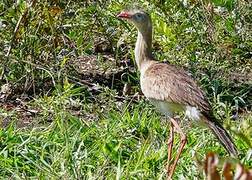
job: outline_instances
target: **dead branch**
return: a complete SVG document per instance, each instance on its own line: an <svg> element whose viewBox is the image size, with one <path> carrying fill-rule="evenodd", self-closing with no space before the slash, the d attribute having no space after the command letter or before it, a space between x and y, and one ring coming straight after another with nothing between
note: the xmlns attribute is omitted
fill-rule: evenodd
<svg viewBox="0 0 252 180"><path fill-rule="evenodd" d="M14 42L15 42L17 34L19 30L20 26L23 21L23 20L27 18L27 15L30 9L30 8L34 6L36 2L36 0L33 0L26 8L23 13L20 17L16 25L14 30L12 39L10 43L10 45L7 52L6 56L9 57L10 54L13 47Z"/></svg>

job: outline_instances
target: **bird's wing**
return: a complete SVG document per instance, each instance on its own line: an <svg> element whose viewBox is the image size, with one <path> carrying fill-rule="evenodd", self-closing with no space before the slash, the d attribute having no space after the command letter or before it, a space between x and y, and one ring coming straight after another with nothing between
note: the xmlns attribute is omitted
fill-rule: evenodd
<svg viewBox="0 0 252 180"><path fill-rule="evenodd" d="M204 93L195 82L192 77L187 74L187 72L172 65L161 63L155 63L150 66L141 76L141 88L144 94L147 98L177 103L183 105L189 105L195 107L204 112L210 112L210 106L206 98Z"/></svg>

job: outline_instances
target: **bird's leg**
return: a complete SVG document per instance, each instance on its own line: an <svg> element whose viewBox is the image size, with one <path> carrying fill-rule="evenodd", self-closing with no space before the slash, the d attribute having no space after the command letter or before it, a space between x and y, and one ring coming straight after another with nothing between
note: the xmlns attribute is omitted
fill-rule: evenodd
<svg viewBox="0 0 252 180"><path fill-rule="evenodd" d="M167 168L167 173L169 173L170 163L171 163L170 160L171 162L172 152L174 137L174 127L172 123L171 122L170 131L170 136L167 143L168 147L168 153Z"/></svg>
<svg viewBox="0 0 252 180"><path fill-rule="evenodd" d="M187 141L186 136L183 132L176 120L172 118L170 118L171 121L173 125L177 131L180 135L181 139L180 141L180 145L177 155L173 164L171 167L171 171L169 173L169 178L171 179L172 176L174 172L178 161L183 149L184 149L184 147Z"/></svg>

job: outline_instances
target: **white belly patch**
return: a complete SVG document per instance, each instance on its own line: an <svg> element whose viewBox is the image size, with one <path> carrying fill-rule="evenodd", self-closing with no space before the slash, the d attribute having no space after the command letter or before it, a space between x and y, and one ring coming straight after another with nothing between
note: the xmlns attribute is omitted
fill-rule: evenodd
<svg viewBox="0 0 252 180"><path fill-rule="evenodd" d="M177 113L185 111L185 116L189 118L190 119L196 120L200 120L201 114L199 110L195 107L189 106L185 106L178 104L170 102L162 101L151 99L150 100L154 106L155 105L160 112L167 116L171 117L175 115Z"/></svg>
<svg viewBox="0 0 252 180"><path fill-rule="evenodd" d="M159 111L165 115L168 116L172 117L175 113L178 113L184 111L184 109L182 105L170 102L155 100L151 99L152 104L156 106Z"/></svg>
<svg viewBox="0 0 252 180"><path fill-rule="evenodd" d="M190 106L186 106L185 115L189 118L195 120L200 120L200 116L201 114L199 110L195 107Z"/></svg>

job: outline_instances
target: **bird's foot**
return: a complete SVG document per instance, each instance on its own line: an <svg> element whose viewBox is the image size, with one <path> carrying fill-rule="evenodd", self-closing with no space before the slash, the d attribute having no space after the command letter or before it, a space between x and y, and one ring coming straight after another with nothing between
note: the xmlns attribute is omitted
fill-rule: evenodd
<svg viewBox="0 0 252 180"><path fill-rule="evenodd" d="M172 173L173 175L172 171L172 167L174 165L170 162L167 162L166 168L167 178L169 180L173 179L172 178Z"/></svg>

